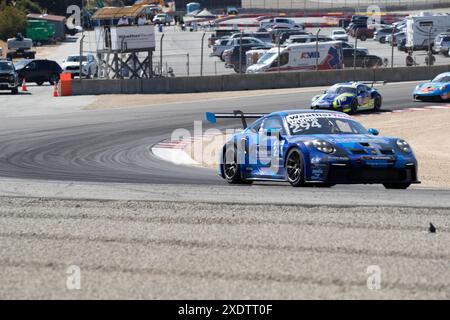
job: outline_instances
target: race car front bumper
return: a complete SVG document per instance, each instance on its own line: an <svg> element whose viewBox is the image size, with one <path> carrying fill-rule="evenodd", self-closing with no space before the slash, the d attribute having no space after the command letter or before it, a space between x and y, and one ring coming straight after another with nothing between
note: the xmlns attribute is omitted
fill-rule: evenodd
<svg viewBox="0 0 450 320"><path fill-rule="evenodd" d="M307 182L319 182L337 184L362 184L393 183L420 183L417 176L417 161L412 157L378 156L344 157L325 157L319 160L317 157L311 159L310 170L307 174Z"/></svg>

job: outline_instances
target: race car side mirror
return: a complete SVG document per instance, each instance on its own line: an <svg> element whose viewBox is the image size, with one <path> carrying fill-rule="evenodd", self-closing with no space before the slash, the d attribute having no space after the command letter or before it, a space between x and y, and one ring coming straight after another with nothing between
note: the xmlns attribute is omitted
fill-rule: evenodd
<svg viewBox="0 0 450 320"><path fill-rule="evenodd" d="M377 129L371 128L367 130L369 131L368 132L373 135L376 136L380 135L379 134L379 131Z"/></svg>

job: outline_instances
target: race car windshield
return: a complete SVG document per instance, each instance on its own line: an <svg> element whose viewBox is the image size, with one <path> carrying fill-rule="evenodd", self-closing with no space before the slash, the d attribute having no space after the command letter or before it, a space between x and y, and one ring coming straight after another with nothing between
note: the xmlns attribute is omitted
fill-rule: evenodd
<svg viewBox="0 0 450 320"><path fill-rule="evenodd" d="M7 72L9 72L13 70L13 67L12 63L8 62L0 62L0 71Z"/></svg>
<svg viewBox="0 0 450 320"><path fill-rule="evenodd" d="M434 82L450 82L450 75L440 75L436 77L433 81Z"/></svg>
<svg viewBox="0 0 450 320"><path fill-rule="evenodd" d="M328 91L328 93L333 94L340 94L347 93L356 94L356 88L345 86L332 86Z"/></svg>
<svg viewBox="0 0 450 320"><path fill-rule="evenodd" d="M368 132L361 124L349 118L328 116L319 113L315 115L313 114L301 115L303 114L295 115L290 115L286 117L289 129L291 135L327 134L367 134Z"/></svg>

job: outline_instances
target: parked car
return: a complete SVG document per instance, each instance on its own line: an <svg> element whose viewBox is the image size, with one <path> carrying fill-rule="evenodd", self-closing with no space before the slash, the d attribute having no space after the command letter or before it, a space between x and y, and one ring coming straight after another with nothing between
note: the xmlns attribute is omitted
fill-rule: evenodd
<svg viewBox="0 0 450 320"><path fill-rule="evenodd" d="M304 29L304 27L301 23L297 23L293 20L288 18L274 17L276 18L271 18L267 20L264 20L260 22L260 27L265 28L265 29L272 28L275 26L291 28Z"/></svg>
<svg viewBox="0 0 450 320"><path fill-rule="evenodd" d="M386 37L386 41L392 46L397 46L400 41L401 43L402 39L406 39L406 32L402 31L401 32L395 33L392 37L392 34Z"/></svg>
<svg viewBox="0 0 450 320"><path fill-rule="evenodd" d="M356 67L368 68L370 67L383 66L383 61L381 57L374 55L367 54L363 51L356 49L356 60L354 59L355 55L355 49L343 49L344 65L346 67L353 67L354 63Z"/></svg>
<svg viewBox="0 0 450 320"><path fill-rule="evenodd" d="M164 13L159 13L161 14L157 14L153 19L153 23L156 24L170 25L173 21L173 17L168 14Z"/></svg>
<svg viewBox="0 0 450 320"><path fill-rule="evenodd" d="M272 42L277 44L278 43L278 39L280 40L280 44L285 44L286 40L292 36L299 35L307 35L311 34L307 32L302 30L292 29L287 29L283 30L275 30L277 31L271 33L272 37Z"/></svg>
<svg viewBox="0 0 450 320"><path fill-rule="evenodd" d="M316 36L314 35L295 35L295 36L288 37L290 38L285 42L288 46L288 44L301 43L305 43L316 42L317 39L318 41L319 42L326 42L333 41L330 37L326 36L319 35L316 39Z"/></svg>
<svg viewBox="0 0 450 320"><path fill-rule="evenodd" d="M63 62L62 68L64 73L71 73L73 78L80 75L80 60L81 60L82 70L82 76L85 77L90 78L98 75L98 65L94 55L92 54L87 54L80 57L79 55L71 55L66 58Z"/></svg>
<svg viewBox="0 0 450 320"><path fill-rule="evenodd" d="M224 51L223 56L225 63L226 68L233 68L235 72L239 73L241 69L244 74L246 70L246 52L250 50L257 49L269 49L273 46L262 43L262 45L246 44L241 45L236 45L231 48ZM242 49L242 55L241 52L241 47Z"/></svg>
<svg viewBox="0 0 450 320"><path fill-rule="evenodd" d="M362 41L366 41L366 39L371 38L373 38L374 34L374 30L369 28L365 26L362 26L354 25L354 27L350 28L348 32L349 35L353 37L356 37Z"/></svg>
<svg viewBox="0 0 450 320"><path fill-rule="evenodd" d="M342 30L332 30L331 34L331 38L336 41L348 41L348 36L345 31L341 29Z"/></svg>
<svg viewBox="0 0 450 320"><path fill-rule="evenodd" d="M237 29L233 29L225 28L223 29L216 29L214 33L212 33L208 39L208 46L210 47L214 44L216 40L224 37L228 37L233 34L241 32Z"/></svg>
<svg viewBox="0 0 450 320"><path fill-rule="evenodd" d="M16 62L15 67L19 76L19 82L22 82L24 78L28 82L34 82L40 86L47 82L53 85L55 83L59 82L59 76L62 71L62 69L58 63L54 61L50 60L32 59L27 59Z"/></svg>
<svg viewBox="0 0 450 320"><path fill-rule="evenodd" d="M226 38L217 39L212 47L212 53L209 55L219 57L223 62L223 58L222 56L225 49L229 48L227 45L227 43L231 40L227 37L224 37Z"/></svg>
<svg viewBox="0 0 450 320"><path fill-rule="evenodd" d="M0 59L0 90L10 90L12 94L17 94L19 85L20 85L18 73L17 73L13 63L11 61L3 59Z"/></svg>
<svg viewBox="0 0 450 320"><path fill-rule="evenodd" d="M386 42L386 37L390 35L392 35L392 33L394 29L393 27L390 27L386 28L380 29L374 32L374 34L373 39L383 44L384 43Z"/></svg>
<svg viewBox="0 0 450 320"><path fill-rule="evenodd" d="M239 13L236 7L230 6L228 7L227 7L226 11L227 15L238 15Z"/></svg>
<svg viewBox="0 0 450 320"><path fill-rule="evenodd" d="M437 36L436 37L434 41L433 52L434 53L443 53L448 52L448 48L450 47L450 33L442 33Z"/></svg>
<svg viewBox="0 0 450 320"><path fill-rule="evenodd" d="M350 43L346 42L342 42L342 48L345 49L350 49L354 50L354 45ZM363 47L357 47L357 49L366 53L367 54L369 54L369 50L367 48Z"/></svg>
<svg viewBox="0 0 450 320"><path fill-rule="evenodd" d="M264 42L267 43L272 43L272 38L269 32L250 32L244 33L236 32L238 33L234 33L228 38L233 39L244 37L242 38L247 37L259 39Z"/></svg>

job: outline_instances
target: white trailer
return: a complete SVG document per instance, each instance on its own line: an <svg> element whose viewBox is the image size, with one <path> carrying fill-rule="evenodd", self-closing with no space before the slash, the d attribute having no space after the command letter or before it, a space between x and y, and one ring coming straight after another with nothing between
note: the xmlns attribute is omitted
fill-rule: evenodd
<svg viewBox="0 0 450 320"><path fill-rule="evenodd" d="M446 14L434 15L425 12L420 15L414 16L410 16L406 18L406 48L414 50L428 50L429 46L432 47L434 43L434 40L438 34L445 32L450 32L450 15Z"/></svg>

